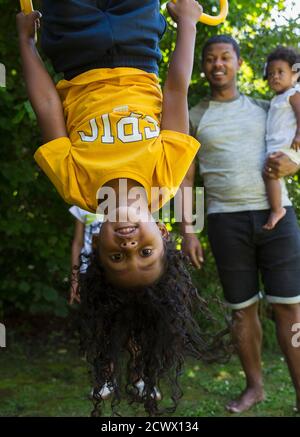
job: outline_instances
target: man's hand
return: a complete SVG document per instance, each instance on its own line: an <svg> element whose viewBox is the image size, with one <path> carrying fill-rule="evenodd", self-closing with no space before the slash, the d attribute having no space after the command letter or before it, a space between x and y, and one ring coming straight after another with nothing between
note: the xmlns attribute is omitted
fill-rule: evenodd
<svg viewBox="0 0 300 437"><path fill-rule="evenodd" d="M270 179L279 179L287 176L291 176L295 174L299 170L299 166L295 163L289 159L289 157L282 152L275 152L268 157L265 164L264 171L264 175Z"/></svg>
<svg viewBox="0 0 300 437"><path fill-rule="evenodd" d="M190 260L194 267L201 269L202 265L204 262L204 256L202 247L200 243L200 242L195 234L185 234L182 241L182 250L185 255L189 257Z"/></svg>
<svg viewBox="0 0 300 437"><path fill-rule="evenodd" d="M74 302L80 303L81 302L80 299L79 288L79 284L78 280L72 280L71 283L70 289L70 293L69 304L72 305L73 305Z"/></svg>
<svg viewBox="0 0 300 437"><path fill-rule="evenodd" d="M298 152L300 149L300 131L297 131L292 143L291 148Z"/></svg>
<svg viewBox="0 0 300 437"><path fill-rule="evenodd" d="M203 12L202 6L195 0L176 0L176 4L172 1L167 3L167 8L168 12L173 20L177 23L186 20L191 22L195 24L199 21L199 19Z"/></svg>
<svg viewBox="0 0 300 437"><path fill-rule="evenodd" d="M39 29L40 25L40 20L42 16L42 15L39 11L35 11L27 15L22 12L18 14L16 18L17 26L18 31L20 40L24 39L25 40L35 40L36 31Z"/></svg>

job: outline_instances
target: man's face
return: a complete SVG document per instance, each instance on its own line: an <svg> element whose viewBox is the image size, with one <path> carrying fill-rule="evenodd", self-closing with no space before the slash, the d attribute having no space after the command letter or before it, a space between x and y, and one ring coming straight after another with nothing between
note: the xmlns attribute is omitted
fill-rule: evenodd
<svg viewBox="0 0 300 437"><path fill-rule="evenodd" d="M232 45L228 43L215 43L208 47L205 53L203 61L203 71L212 88L218 90L227 89L232 86L235 86L236 76L239 69L242 63L242 59L239 59Z"/></svg>
<svg viewBox="0 0 300 437"><path fill-rule="evenodd" d="M164 266L164 250L163 237L167 237L167 229L162 225L158 226L154 220L148 220L146 221L134 221L122 222L118 221L114 223L107 221L102 225L97 244L101 263L104 267L108 280L115 285L120 286L125 288L147 286L157 281L163 272Z"/></svg>

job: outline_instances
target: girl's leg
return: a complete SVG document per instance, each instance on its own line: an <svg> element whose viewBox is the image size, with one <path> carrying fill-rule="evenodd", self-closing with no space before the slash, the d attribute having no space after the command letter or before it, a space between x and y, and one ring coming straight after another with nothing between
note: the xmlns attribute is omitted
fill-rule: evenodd
<svg viewBox="0 0 300 437"><path fill-rule="evenodd" d="M282 207L281 184L279 179L277 180L266 178L265 179L266 188L269 201L271 208L271 212L267 222L263 227L264 229L269 230L273 229L279 221L284 217L286 213L286 208Z"/></svg>
<svg viewBox="0 0 300 437"><path fill-rule="evenodd" d="M114 40L114 45L112 54L113 58L113 63L112 67L123 66L130 66L138 68L158 74L158 67L157 65L161 58L161 54L159 48L159 43L166 29L166 21L160 11L160 4L159 0L108 0L108 6L107 11L112 28Z"/></svg>
<svg viewBox="0 0 300 437"><path fill-rule="evenodd" d="M89 69L89 65L95 62L113 47L113 38L110 24L107 16L98 5L102 5L105 0L43 0L42 4L43 24L41 41L43 50L50 59L56 72L63 72L67 79Z"/></svg>
<svg viewBox="0 0 300 437"><path fill-rule="evenodd" d="M42 47L45 53L51 60L57 72L64 72L66 78L68 79L92 68L101 68L130 67L139 68L149 72L159 73L157 64L161 57L159 49L159 42L166 28L165 20L159 11L160 5L159 0L43 0L43 24Z"/></svg>

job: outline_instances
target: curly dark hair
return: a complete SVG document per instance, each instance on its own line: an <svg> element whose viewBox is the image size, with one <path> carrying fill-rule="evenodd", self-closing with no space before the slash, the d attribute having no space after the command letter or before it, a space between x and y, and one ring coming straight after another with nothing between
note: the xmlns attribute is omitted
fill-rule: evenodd
<svg viewBox="0 0 300 437"><path fill-rule="evenodd" d="M105 383L112 390L112 415L118 415L117 407L121 399L121 394L125 394L129 402L143 402L145 411L151 416L174 412L182 395L178 380L186 355L209 362L218 360L223 361L228 358L228 350L222 335L228 332L228 328L214 336L203 333L192 314L193 309L205 319L212 319L205 301L200 298L188 272L184 255L176 249L174 243L165 241L165 272L158 282L142 289L129 290L118 288L107 282L104 267L100 264L97 250L90 255L89 267L80 284L81 305L80 310L81 327L80 332L81 349L90 365L92 381L94 388L92 417L101 415L103 402L99 393ZM159 410L155 394L155 387L160 387L160 383L164 378L171 392L172 406ZM141 378L145 382L143 394L141 397L134 383ZM122 389L122 379L124 375L126 380Z"/></svg>
<svg viewBox="0 0 300 437"><path fill-rule="evenodd" d="M269 64L273 61L277 60L281 60L287 62L291 68L295 65L295 64L300 63L300 54L296 52L297 51L292 48L290 48L282 46L278 46L275 50L268 55L265 67L264 78L266 81L268 77L268 70ZM298 78L299 82L300 78Z"/></svg>

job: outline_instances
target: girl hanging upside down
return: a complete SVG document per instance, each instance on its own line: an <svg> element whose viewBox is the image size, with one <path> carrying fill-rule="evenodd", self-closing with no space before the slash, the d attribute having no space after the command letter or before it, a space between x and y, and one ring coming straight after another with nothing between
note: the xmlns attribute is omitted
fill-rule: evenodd
<svg viewBox="0 0 300 437"><path fill-rule="evenodd" d="M159 43L166 26L164 18L159 12L159 0L43 0L42 15L36 11L28 15L21 13L17 16L22 63L28 94L41 128L44 143L35 154L36 161L53 183L64 200L92 212L102 210L105 220L96 239L85 279L79 284L82 318L81 343L93 370L95 415L99 414L105 387L112 396L112 407L118 403L122 390L122 367L126 368L125 392L134 400L142 400L149 415L159 414L157 388L162 377L168 376L175 408L181 394L177 380L186 353L209 361L223 355L221 344L202 334L192 315L193 303L208 317L206 308L192 283L182 255L168 239L167 227L156 222L152 214L176 193L200 145L189 134L187 95L193 64L196 24L203 10L196 0L181 0L168 4L168 11L177 25L177 41L170 65L162 97L158 79ZM65 75L55 87L38 54L35 44L35 29L42 16L42 47L57 72ZM166 188L162 195L153 194L153 187ZM138 202L130 196L133 188L139 192ZM142 391L135 384L141 380Z"/></svg>

